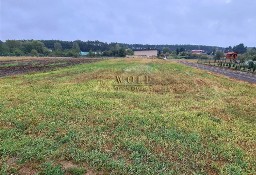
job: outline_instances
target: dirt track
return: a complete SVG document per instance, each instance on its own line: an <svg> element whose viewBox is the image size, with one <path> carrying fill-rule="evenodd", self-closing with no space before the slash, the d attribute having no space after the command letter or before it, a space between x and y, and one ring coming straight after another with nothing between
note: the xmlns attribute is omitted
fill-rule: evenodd
<svg viewBox="0 0 256 175"><path fill-rule="evenodd" d="M199 64L191 62L185 61L179 61L179 62L188 66L190 66L205 70L216 73L224 75L230 78L231 78L244 81L247 82L256 84L256 74L251 73L247 72L244 72L233 70L226 68L211 66Z"/></svg>
<svg viewBox="0 0 256 175"><path fill-rule="evenodd" d="M6 60L0 61L0 77L2 77L12 75L29 73L36 72L41 72L53 70L56 70L57 68L70 66L73 65L85 63L90 63L102 60L103 59L99 59L75 58L30 58L26 59L8 60Z"/></svg>

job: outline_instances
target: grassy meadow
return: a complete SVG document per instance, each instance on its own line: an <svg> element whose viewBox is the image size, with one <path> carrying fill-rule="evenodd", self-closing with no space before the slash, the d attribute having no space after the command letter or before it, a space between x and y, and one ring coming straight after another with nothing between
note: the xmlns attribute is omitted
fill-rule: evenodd
<svg viewBox="0 0 256 175"><path fill-rule="evenodd" d="M51 175L71 174L75 175L84 174L220 174L241 175L248 174L252 175L256 173L256 85L234 80L182 65L173 61L145 59L112 59L90 64L82 64L47 72L22 75L17 75L0 78L0 174L34 174ZM116 90L113 86L116 82L116 76L146 76L151 77L151 87L140 91L133 91L128 89Z"/></svg>

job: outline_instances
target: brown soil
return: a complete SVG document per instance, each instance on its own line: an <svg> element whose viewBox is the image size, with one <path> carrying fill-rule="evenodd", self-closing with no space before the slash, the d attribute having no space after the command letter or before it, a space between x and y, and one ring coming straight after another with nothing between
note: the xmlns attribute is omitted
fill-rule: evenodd
<svg viewBox="0 0 256 175"><path fill-rule="evenodd" d="M93 58L44 58L27 58L29 59L5 60L0 61L0 77L2 77L12 75L22 74L36 72L43 72L48 71L55 70L58 68L70 66L78 64L89 63L90 63L102 60L103 59Z"/></svg>

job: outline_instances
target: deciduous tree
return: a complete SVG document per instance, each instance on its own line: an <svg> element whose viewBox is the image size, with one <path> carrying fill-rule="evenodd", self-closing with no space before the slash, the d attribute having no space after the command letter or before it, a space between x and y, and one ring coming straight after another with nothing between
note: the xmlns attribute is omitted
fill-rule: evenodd
<svg viewBox="0 0 256 175"><path fill-rule="evenodd" d="M247 47L245 47L243 43L240 44L233 47L233 51L238 53L241 54L246 53L247 49Z"/></svg>

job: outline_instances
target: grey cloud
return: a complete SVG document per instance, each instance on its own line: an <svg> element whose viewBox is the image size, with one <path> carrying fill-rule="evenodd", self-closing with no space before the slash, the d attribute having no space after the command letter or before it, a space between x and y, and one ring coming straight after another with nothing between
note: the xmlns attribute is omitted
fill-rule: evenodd
<svg viewBox="0 0 256 175"><path fill-rule="evenodd" d="M256 12L254 9L256 6L256 1L244 0L151 0L148 1L144 0L137 1L133 0L75 0L71 1L67 0L52 1L48 0L0 0L1 4L0 21L0 40L13 39L51 39L74 40L78 39L85 40L97 40L109 42L139 43L160 44L200 44L226 46L238 44L242 42L249 46L256 46Z"/></svg>

